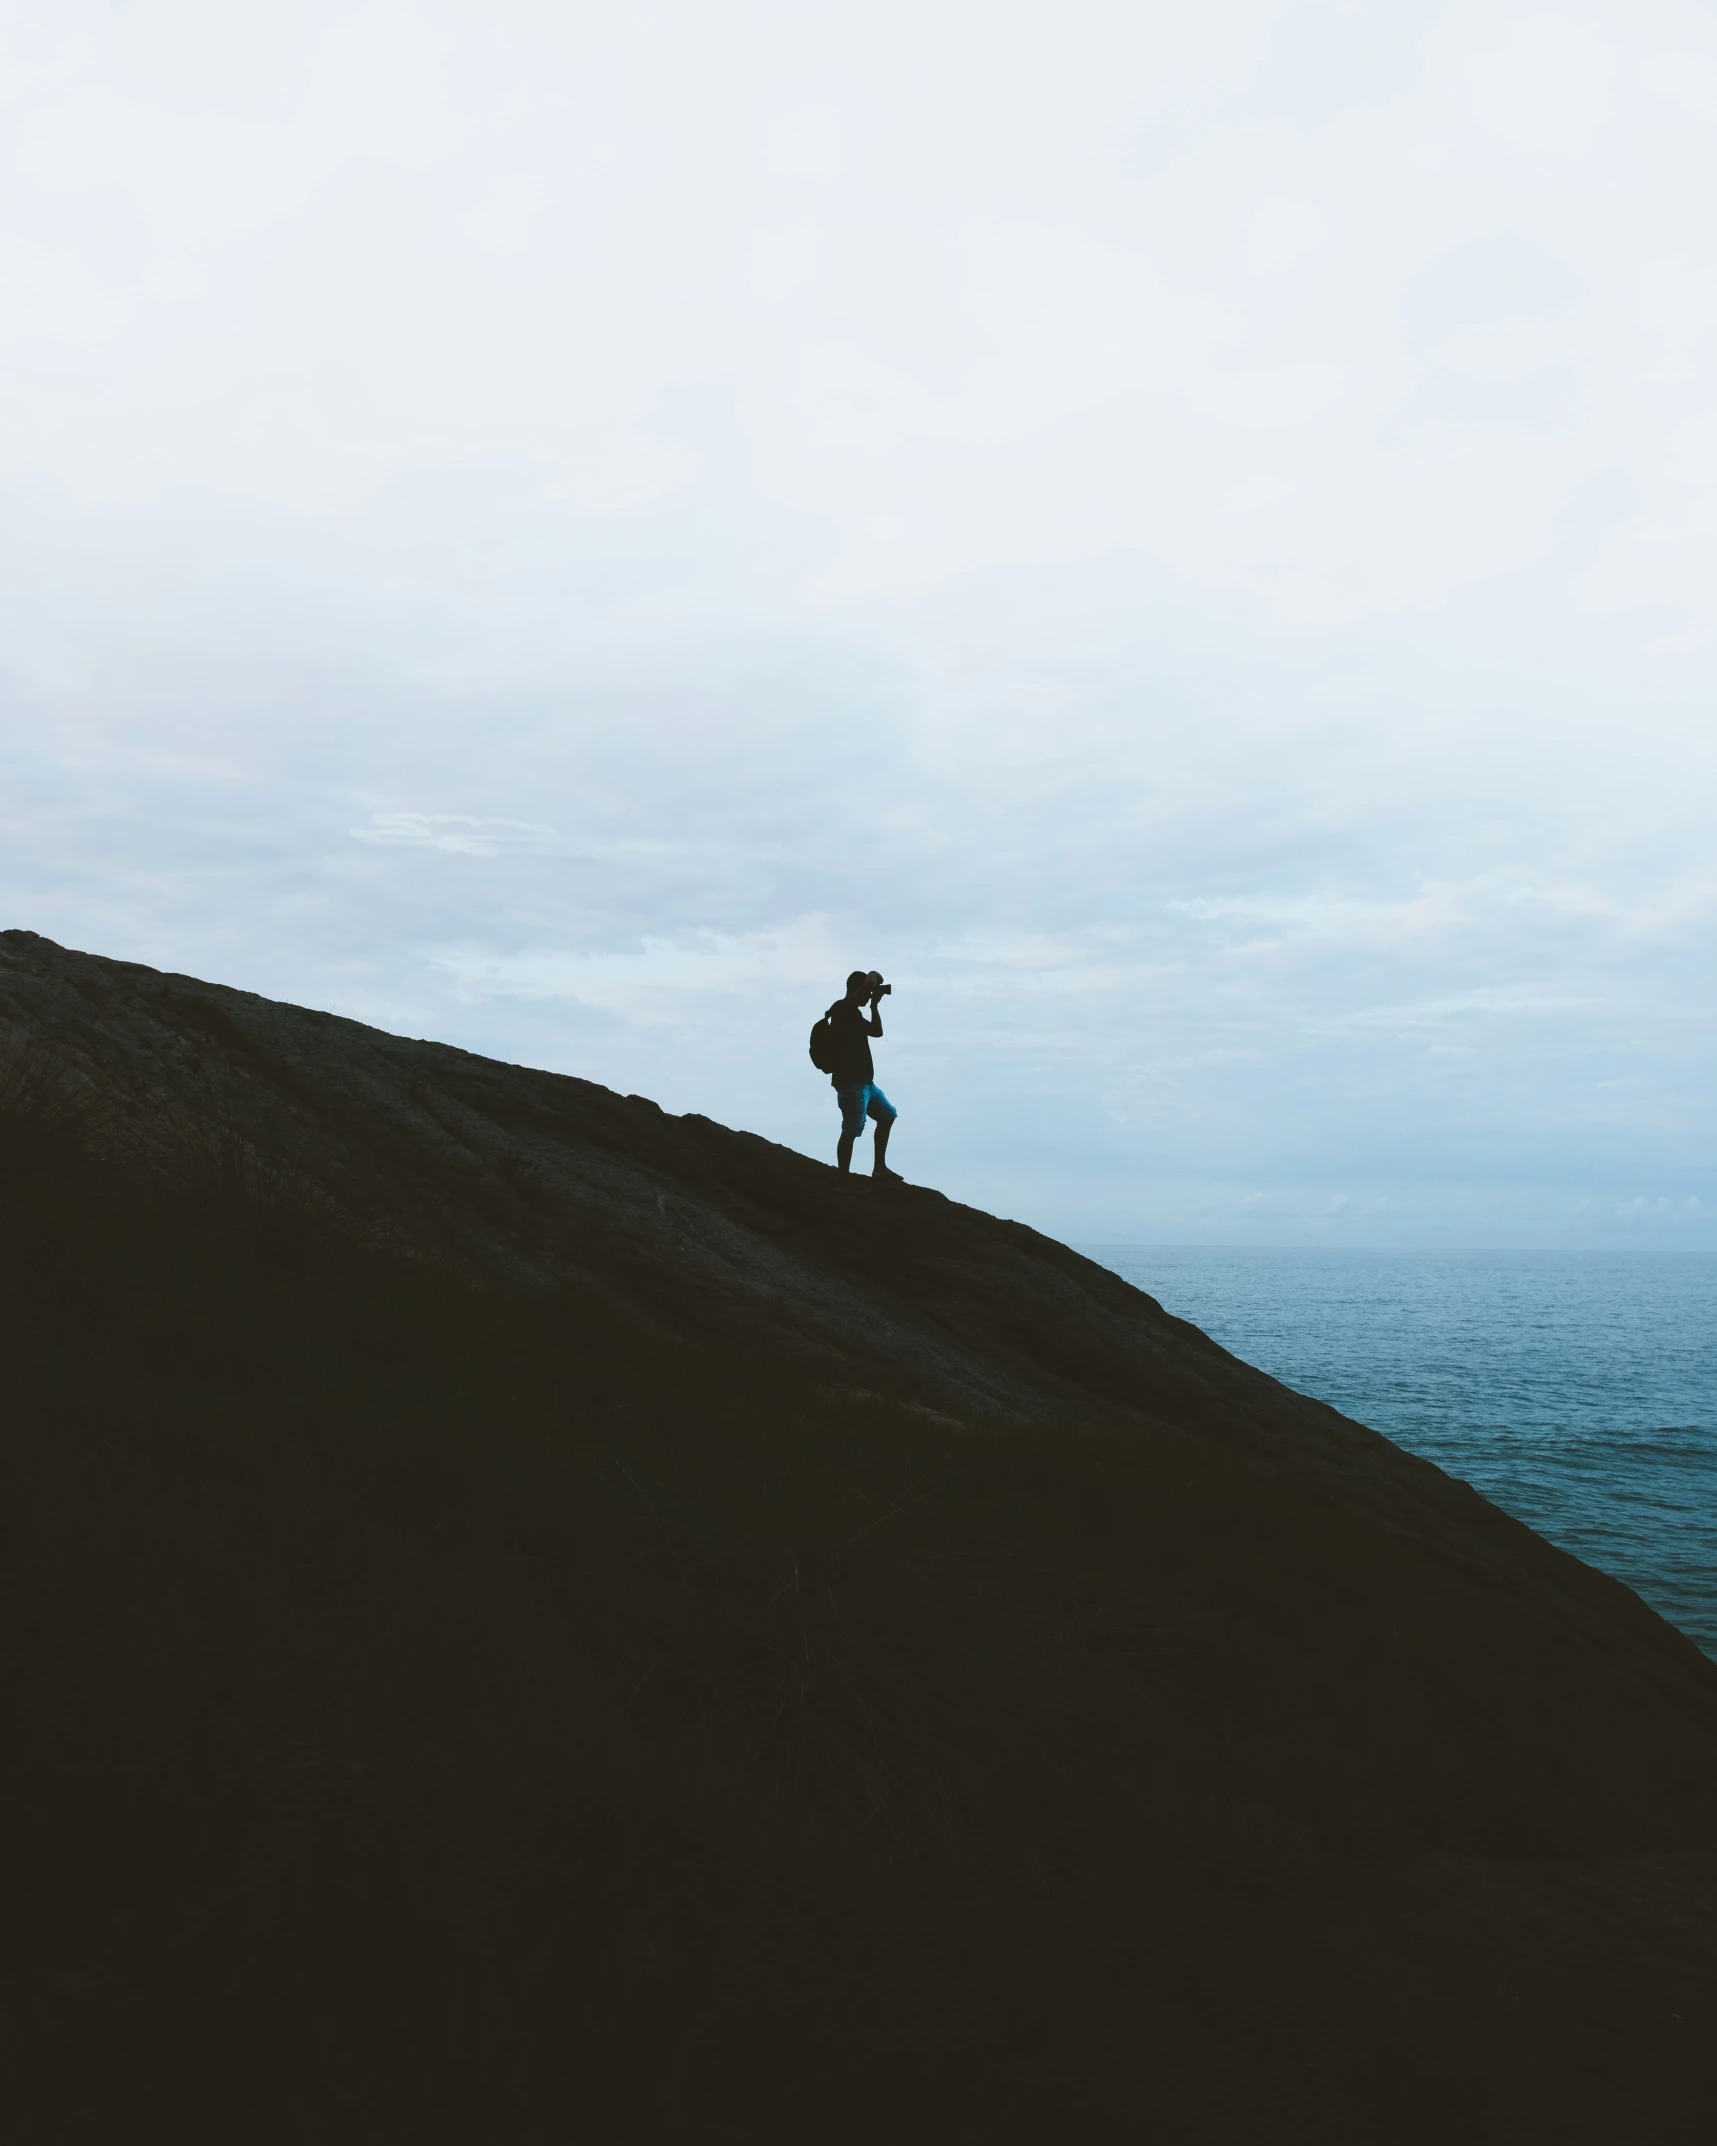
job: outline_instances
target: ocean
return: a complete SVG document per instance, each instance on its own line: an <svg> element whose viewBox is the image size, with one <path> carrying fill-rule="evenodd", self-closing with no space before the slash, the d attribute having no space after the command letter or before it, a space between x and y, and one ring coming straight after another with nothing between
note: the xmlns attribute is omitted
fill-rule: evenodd
<svg viewBox="0 0 1717 2146"><path fill-rule="evenodd" d="M1717 1253L1404 1251L1088 1246L1082 1249L1211 1335L1234 1354L1425 1456L1584 1561L1614 1574L1717 1658Z"/></svg>

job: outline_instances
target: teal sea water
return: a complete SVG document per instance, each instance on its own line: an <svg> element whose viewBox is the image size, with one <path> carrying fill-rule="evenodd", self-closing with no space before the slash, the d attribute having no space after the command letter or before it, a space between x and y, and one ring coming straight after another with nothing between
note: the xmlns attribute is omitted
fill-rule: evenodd
<svg viewBox="0 0 1717 2146"><path fill-rule="evenodd" d="M1082 1248L1251 1363L1425 1456L1582 1559L1615 1575L1717 1657L1717 1253L1376 1251L1086 1246Z"/></svg>

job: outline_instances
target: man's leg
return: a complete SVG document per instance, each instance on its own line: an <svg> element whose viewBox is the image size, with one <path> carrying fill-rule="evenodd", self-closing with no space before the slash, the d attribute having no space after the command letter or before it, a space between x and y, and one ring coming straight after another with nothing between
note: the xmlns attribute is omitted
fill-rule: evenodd
<svg viewBox="0 0 1717 2146"><path fill-rule="evenodd" d="M841 1131L837 1145L837 1168L843 1174L850 1174L851 1157L855 1141L865 1125L868 1091L862 1086L835 1089L841 1113Z"/></svg>
<svg viewBox="0 0 1717 2146"><path fill-rule="evenodd" d="M875 1119L873 1178L898 1180L898 1174L888 1169L886 1163L886 1151L896 1114L885 1098L880 1098L880 1107L874 1099L869 1106Z"/></svg>

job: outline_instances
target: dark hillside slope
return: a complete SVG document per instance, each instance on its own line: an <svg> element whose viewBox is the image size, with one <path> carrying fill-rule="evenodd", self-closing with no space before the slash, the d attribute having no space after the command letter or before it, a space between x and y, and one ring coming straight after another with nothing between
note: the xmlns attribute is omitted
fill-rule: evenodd
<svg viewBox="0 0 1717 2146"><path fill-rule="evenodd" d="M669 1119L652 1102L190 980L68 952L26 933L0 933L0 1017L23 1035L49 1036L146 1140L165 1111L319 1189L398 1248L519 1292L568 1290L624 1305L665 1334L726 1335L828 1380L857 1379L948 1412L1029 1419L1110 1407L1264 1431L1297 1404L1299 1445L1357 1459L1370 1443L1328 1411L1297 1403L1106 1270L1020 1226L1000 1224L913 1187L882 1208L867 1180L847 1184L793 1152L700 1118Z"/></svg>
<svg viewBox="0 0 1717 2146"><path fill-rule="evenodd" d="M1704 2140L1717 2116L1717 1669L1629 1595L1375 1435L1274 1384L1065 1247L912 1188L886 1195L762 1141L593 1087L0 933L0 1508L4 1514L0 1991L6 2134L23 2139L574 2139Z"/></svg>

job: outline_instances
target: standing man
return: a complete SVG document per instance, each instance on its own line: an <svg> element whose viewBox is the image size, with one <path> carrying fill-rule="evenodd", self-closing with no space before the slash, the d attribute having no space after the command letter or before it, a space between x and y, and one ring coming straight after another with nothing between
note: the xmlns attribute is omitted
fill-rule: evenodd
<svg viewBox="0 0 1717 2146"><path fill-rule="evenodd" d="M837 1147L838 1169L848 1175L855 1139L862 1133L867 1117L876 1122L872 1177L881 1182L903 1182L898 1173L885 1166L886 1148L897 1113L875 1080L870 1041L884 1034L877 1003L888 989L879 974L855 971L848 977L845 996L832 1007L827 1018L833 1034L828 1062L841 1111L841 1130Z"/></svg>

